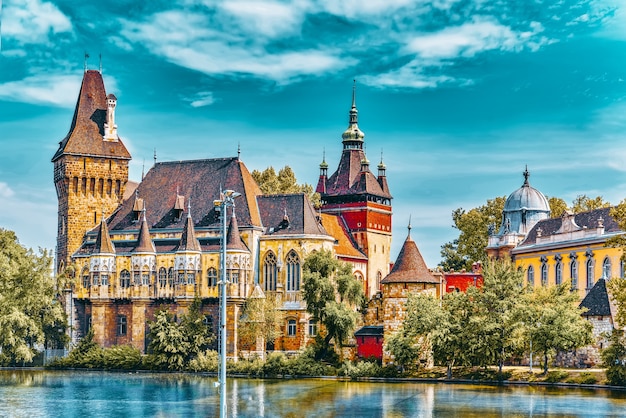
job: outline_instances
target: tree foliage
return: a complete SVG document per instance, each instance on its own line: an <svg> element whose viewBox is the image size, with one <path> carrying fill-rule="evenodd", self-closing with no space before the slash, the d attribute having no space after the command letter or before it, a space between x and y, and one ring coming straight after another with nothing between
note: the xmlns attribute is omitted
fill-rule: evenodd
<svg viewBox="0 0 626 418"><path fill-rule="evenodd" d="M183 370L193 358L206 350L214 337L204 322L204 317L200 310L201 303L199 299L195 299L187 313L181 315L180 322L175 322L172 314L165 310L157 312L154 321L149 322L150 333L148 337L150 341L148 351L151 357L152 367L159 369L176 370Z"/></svg>
<svg viewBox="0 0 626 418"><path fill-rule="evenodd" d="M283 326L285 318L284 311L280 310L280 305L279 301L274 294L266 294L261 297L248 298L243 308L241 317L239 319L239 335L245 340L253 342L258 338L262 338L267 343L273 343L275 339L281 336L283 332Z"/></svg>
<svg viewBox="0 0 626 418"><path fill-rule="evenodd" d="M580 213L601 208L606 208L611 206L610 202L606 201L600 196L593 198L588 197L584 194L578 196L572 201L571 211L574 213Z"/></svg>
<svg viewBox="0 0 626 418"><path fill-rule="evenodd" d="M506 197L502 196L487 200L485 205L467 211L462 208L455 209L452 213L453 227L459 230L459 237L453 241L443 245L441 251L442 261L440 265L444 270L448 271L452 269L457 270L464 268L470 271L472 263L485 260L486 256L485 249L488 243L488 231L490 225L500 226Z"/></svg>
<svg viewBox="0 0 626 418"><path fill-rule="evenodd" d="M262 171L254 170L251 174L260 187L263 194L283 194L304 193L308 195L314 206L319 206L320 202L320 195L314 191L313 186L306 183L298 184L295 174L289 166L284 166L277 174L274 168L271 166Z"/></svg>
<svg viewBox="0 0 626 418"><path fill-rule="evenodd" d="M550 216L553 218L561 217L568 209L567 204L564 199L557 197L548 197L548 201L550 209Z"/></svg>
<svg viewBox="0 0 626 418"><path fill-rule="evenodd" d="M302 292L303 298L307 305L307 310L324 328L326 332L323 343L325 350L329 348L332 339L336 345L341 345L356 327L358 315L355 309L363 304L364 294L361 283L353 276L351 266L336 259L331 252L322 250L312 253L305 261L303 268L303 279Z"/></svg>
<svg viewBox="0 0 626 418"><path fill-rule="evenodd" d="M0 365L31 362L37 347L63 347L67 340L65 332L67 325L64 311L57 297L57 290L51 272L51 258L46 251L40 250L38 254L20 245L14 232L0 228Z"/></svg>

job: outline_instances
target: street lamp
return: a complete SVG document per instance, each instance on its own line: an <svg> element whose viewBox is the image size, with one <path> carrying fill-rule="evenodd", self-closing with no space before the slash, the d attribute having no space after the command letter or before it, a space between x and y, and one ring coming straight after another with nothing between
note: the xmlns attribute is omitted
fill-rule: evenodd
<svg viewBox="0 0 626 418"><path fill-rule="evenodd" d="M217 386L218 385L220 393L220 418L226 418L227 414L226 397L226 350L227 346L226 341L227 337L226 328L226 311L227 297L226 293L227 289L226 263L227 237L226 223L227 213L227 208L230 206L234 207L235 203L234 199L242 195L232 190L225 190L220 195L220 199L214 201L214 207L216 211L221 212L222 228L221 251L221 279L219 282L220 295L219 299L220 311L220 360Z"/></svg>

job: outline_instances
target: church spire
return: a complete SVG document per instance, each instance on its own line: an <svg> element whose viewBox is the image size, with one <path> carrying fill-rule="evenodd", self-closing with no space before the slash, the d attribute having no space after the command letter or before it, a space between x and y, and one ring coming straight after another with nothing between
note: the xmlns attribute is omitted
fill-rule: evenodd
<svg viewBox="0 0 626 418"><path fill-rule="evenodd" d="M188 251L201 252L201 248L199 242L195 236L195 231L191 214L191 208L190 199L188 199L188 212L186 221L177 250L178 251Z"/></svg>
<svg viewBox="0 0 626 418"><path fill-rule="evenodd" d="M96 240L95 247L95 254L115 254L115 248L110 237L107 226L105 218L103 212L100 226Z"/></svg>
<svg viewBox="0 0 626 418"><path fill-rule="evenodd" d="M356 80L354 80L352 96L352 105L349 114L349 125L342 135L344 150L349 149L363 149L364 138L365 134L358 128L358 111L356 105Z"/></svg>
<svg viewBox="0 0 626 418"><path fill-rule="evenodd" d="M525 167L525 171L523 172L524 180L523 186L529 186L529 183L528 179L530 175L527 165Z"/></svg>
<svg viewBox="0 0 626 418"><path fill-rule="evenodd" d="M142 219L140 228L138 236L138 242L137 247L132 252L139 253L155 253L156 251L154 244L151 239L148 224L146 218L146 212L145 207L142 211Z"/></svg>

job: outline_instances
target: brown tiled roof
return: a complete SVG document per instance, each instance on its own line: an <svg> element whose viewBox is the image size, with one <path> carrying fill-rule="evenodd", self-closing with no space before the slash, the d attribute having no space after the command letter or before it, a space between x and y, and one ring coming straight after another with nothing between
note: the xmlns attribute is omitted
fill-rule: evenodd
<svg viewBox="0 0 626 418"><path fill-rule="evenodd" d="M151 239L149 229L145 215L146 211L144 209L138 237L137 245L133 251L137 253L155 253L156 251L154 244Z"/></svg>
<svg viewBox="0 0 626 418"><path fill-rule="evenodd" d="M192 218L190 214L188 214L184 228L176 251L189 251L200 252L201 250L199 242L195 236L195 232Z"/></svg>
<svg viewBox="0 0 626 418"><path fill-rule="evenodd" d="M190 214L195 221L195 227L210 227L219 228L220 218L213 205L213 201L220 198L220 187L224 190L231 189L242 194L236 201L238 222L244 226L262 226L256 199L261 191L243 163L236 158L219 158L213 159L157 163L148 171L136 190L138 196L149 210L147 214L148 223L152 228L169 229L182 229L186 221L185 217L177 217L175 206L177 193L194 202ZM134 197L130 197L123 202L121 206L113 215L109 224L111 231L136 230L137 226L133 212Z"/></svg>
<svg viewBox="0 0 626 418"><path fill-rule="evenodd" d="M574 221L580 228L593 229L597 227L599 218L602 216L605 234L620 232L620 229L616 221L610 215L610 208L601 208L590 211L579 213L574 215ZM552 218L539 221L531 230L528 234L526 238L518 247L537 244L537 231L541 227L541 236L546 237L555 234L561 227L563 220L562 216L557 218Z"/></svg>
<svg viewBox="0 0 626 418"><path fill-rule="evenodd" d="M406 239L395 263L390 273L385 278L381 280L381 284L396 283L439 283L439 279L435 278L428 268L416 244L409 234Z"/></svg>
<svg viewBox="0 0 626 418"><path fill-rule="evenodd" d="M230 221L227 233L227 237L226 241L227 245L227 249L232 250L238 250L249 251L249 250L242 240L240 234L236 216L234 210L233 212Z"/></svg>
<svg viewBox="0 0 626 418"><path fill-rule="evenodd" d="M115 254L115 248L112 242L110 237L105 219L103 218L101 221L100 225L96 239L94 251L97 254Z"/></svg>
<svg viewBox="0 0 626 418"><path fill-rule="evenodd" d="M318 220L316 213L307 195L300 192L300 194L291 194L269 195L259 196L257 200L263 223L265 227L265 234L270 235L300 235L304 234L317 235L328 235L327 232Z"/></svg>
<svg viewBox="0 0 626 418"><path fill-rule="evenodd" d="M341 195L368 194L388 198L392 198L388 191L383 191L375 176L368 169L363 174L361 168L361 163L365 158L365 153L360 149L344 149L337 169L326 181L326 191L323 195L337 196ZM321 187L318 183L318 189Z"/></svg>
<svg viewBox="0 0 626 418"><path fill-rule="evenodd" d="M321 213L321 217L323 226L329 234L335 238L335 253L340 257L363 259L367 260L367 256L359 250L347 229L345 224L340 216L332 214Z"/></svg>
<svg viewBox="0 0 626 418"><path fill-rule="evenodd" d="M65 154L98 156L131 159L130 154L120 139L113 141L103 139L107 110L106 93L101 73L94 70L87 70L84 75L71 126L68 135L59 143L59 148L51 160L56 160Z"/></svg>

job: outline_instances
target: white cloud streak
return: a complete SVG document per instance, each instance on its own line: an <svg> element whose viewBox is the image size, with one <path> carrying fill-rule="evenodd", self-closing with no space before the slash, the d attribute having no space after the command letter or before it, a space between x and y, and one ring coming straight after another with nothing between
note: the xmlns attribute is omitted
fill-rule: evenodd
<svg viewBox="0 0 626 418"><path fill-rule="evenodd" d="M14 0L4 6L2 21L2 36L9 38L13 38L21 44L44 43L49 41L50 34L71 33L73 29L70 19L66 16L51 2L38 0Z"/></svg>

